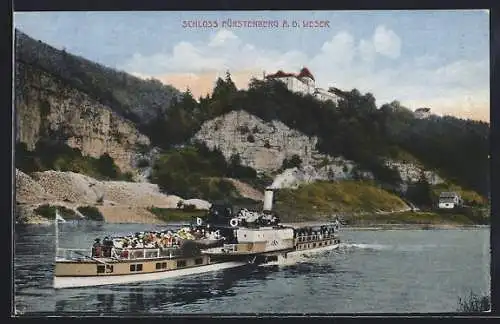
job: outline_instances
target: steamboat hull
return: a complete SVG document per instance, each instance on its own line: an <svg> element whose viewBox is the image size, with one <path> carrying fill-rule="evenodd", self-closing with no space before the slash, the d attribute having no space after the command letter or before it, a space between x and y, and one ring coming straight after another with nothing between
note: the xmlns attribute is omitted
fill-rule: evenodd
<svg viewBox="0 0 500 324"><path fill-rule="evenodd" d="M189 275L192 275L221 270L239 267L246 265L246 262L240 262L235 261L231 262L218 262L210 264L181 269L163 271L148 273L126 274L87 276L54 276L53 287L56 289L88 287L130 283L152 281Z"/></svg>

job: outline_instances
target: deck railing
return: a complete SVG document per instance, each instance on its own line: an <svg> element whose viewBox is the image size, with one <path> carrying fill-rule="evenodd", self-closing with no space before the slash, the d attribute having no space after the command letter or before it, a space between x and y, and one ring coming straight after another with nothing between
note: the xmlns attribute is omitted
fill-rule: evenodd
<svg viewBox="0 0 500 324"><path fill-rule="evenodd" d="M334 234L314 234L316 235L311 235L305 236L307 235L299 236L298 236L295 238L296 242L301 243L312 242L320 240L323 240L334 239L338 237Z"/></svg>
<svg viewBox="0 0 500 324"><path fill-rule="evenodd" d="M132 260L149 259L170 257L170 258L181 255L181 250L178 248L157 248L135 249L128 249L130 248L123 249L111 247L109 250L103 249L97 254L91 249L76 249L58 248L56 254L56 259L74 260L89 259L109 258L123 260Z"/></svg>
<svg viewBox="0 0 500 324"><path fill-rule="evenodd" d="M84 259L88 258L91 254L91 249L74 249L58 248L56 252L56 259L64 259L69 260Z"/></svg>

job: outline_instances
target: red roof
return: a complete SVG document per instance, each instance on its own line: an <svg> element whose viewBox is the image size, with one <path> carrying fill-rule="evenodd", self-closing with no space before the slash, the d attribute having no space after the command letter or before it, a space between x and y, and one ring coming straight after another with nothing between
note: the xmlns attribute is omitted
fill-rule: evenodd
<svg viewBox="0 0 500 324"><path fill-rule="evenodd" d="M305 67L303 68L302 68L299 74L290 73L284 72L281 70L278 71L274 74L266 75L266 78L273 78L292 77L300 78L303 77L308 77L314 80L315 80L313 76L309 70Z"/></svg>
<svg viewBox="0 0 500 324"><path fill-rule="evenodd" d="M313 75L312 74L309 70L309 69L305 67L303 68L302 68L298 76L296 77L308 77L312 79L313 80L315 80Z"/></svg>

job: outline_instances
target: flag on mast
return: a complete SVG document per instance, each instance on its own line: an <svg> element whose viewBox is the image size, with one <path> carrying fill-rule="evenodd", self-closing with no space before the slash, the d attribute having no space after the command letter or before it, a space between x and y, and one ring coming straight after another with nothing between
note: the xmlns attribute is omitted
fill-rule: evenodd
<svg viewBox="0 0 500 324"><path fill-rule="evenodd" d="M56 209L56 222L60 221L63 222L67 222L64 220L65 219L61 217L58 211L58 209Z"/></svg>

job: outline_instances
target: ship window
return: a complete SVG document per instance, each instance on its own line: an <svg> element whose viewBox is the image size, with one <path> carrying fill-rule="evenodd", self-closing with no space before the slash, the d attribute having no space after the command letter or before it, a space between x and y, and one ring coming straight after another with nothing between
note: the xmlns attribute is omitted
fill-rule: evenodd
<svg viewBox="0 0 500 324"><path fill-rule="evenodd" d="M178 260L177 263L177 268L184 267L186 266L186 260Z"/></svg>
<svg viewBox="0 0 500 324"><path fill-rule="evenodd" d="M195 264L198 265L203 263L203 259L202 258L198 258L196 259L195 260Z"/></svg>
<svg viewBox="0 0 500 324"><path fill-rule="evenodd" d="M103 265L97 265L97 273L105 273L105 266Z"/></svg>
<svg viewBox="0 0 500 324"><path fill-rule="evenodd" d="M167 266L166 262L161 262L156 263L156 270L165 269L166 269L166 264Z"/></svg>
<svg viewBox="0 0 500 324"><path fill-rule="evenodd" d="M133 272L142 271L143 269L143 265L141 264L131 264L130 267L130 271Z"/></svg>

